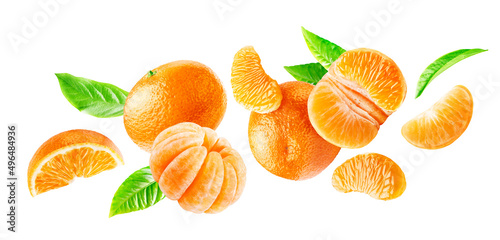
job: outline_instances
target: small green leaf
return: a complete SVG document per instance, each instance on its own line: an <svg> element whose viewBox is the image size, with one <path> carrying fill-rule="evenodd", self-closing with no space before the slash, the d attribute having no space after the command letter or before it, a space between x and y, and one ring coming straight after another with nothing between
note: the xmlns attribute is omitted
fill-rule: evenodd
<svg viewBox="0 0 500 240"><path fill-rule="evenodd" d="M308 63L310 64L306 64L291 66L286 66L284 67L296 80L306 82L311 84L316 85L328 71L319 63Z"/></svg>
<svg viewBox="0 0 500 240"><path fill-rule="evenodd" d="M115 117L123 115L123 110L126 98L129 93L111 84L99 82L80 77L76 77L67 73L58 73L54 75L57 75L62 93L71 104L80 111L96 117L103 118Z"/></svg>
<svg viewBox="0 0 500 240"><path fill-rule="evenodd" d="M333 62L343 53L347 51L339 46L311 32L302 27L302 32L307 45L310 51L319 63L327 70Z"/></svg>
<svg viewBox="0 0 500 240"><path fill-rule="evenodd" d="M110 217L120 214L122 214L142 210L154 205L161 200L165 198L165 196L161 191L157 182L154 180L149 166L136 171L127 178L121 185L116 192L112 200L109 216Z"/></svg>
<svg viewBox="0 0 500 240"><path fill-rule="evenodd" d="M148 77L154 76L157 72L158 71L153 71L151 69L148 73Z"/></svg>
<svg viewBox="0 0 500 240"><path fill-rule="evenodd" d="M488 51L486 50L477 48L475 49L463 49L448 53L448 54L444 55L436 60L432 63L425 69L421 75L417 84L416 96L415 98L419 97L430 82L443 72L455 64L467 58L482 52Z"/></svg>

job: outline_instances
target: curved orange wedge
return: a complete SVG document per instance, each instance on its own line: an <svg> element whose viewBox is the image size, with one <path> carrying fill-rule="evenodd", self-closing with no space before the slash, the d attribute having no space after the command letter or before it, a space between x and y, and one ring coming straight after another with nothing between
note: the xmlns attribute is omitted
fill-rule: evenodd
<svg viewBox="0 0 500 240"><path fill-rule="evenodd" d="M445 147L451 144L461 136L467 128L472 117L473 109L473 98L469 90L465 87L461 85L457 85L430 108L406 123L402 128L402 135L408 142L417 147L427 149L437 149Z"/></svg>
<svg viewBox="0 0 500 240"><path fill-rule="evenodd" d="M367 153L358 155L348 160L335 169L332 179L332 184L336 190L346 193L354 191L367 194L376 199L383 200L389 200L394 199L402 195L406 188L406 182L404 173L398 165L389 158L383 155L375 153Z"/></svg>
<svg viewBox="0 0 500 240"><path fill-rule="evenodd" d="M277 82L265 73L259 56L252 46L246 46L238 51L235 55L232 68L231 81L234 96L236 101L248 110L260 113L267 113L276 110L280 105L282 98L281 91Z"/></svg>

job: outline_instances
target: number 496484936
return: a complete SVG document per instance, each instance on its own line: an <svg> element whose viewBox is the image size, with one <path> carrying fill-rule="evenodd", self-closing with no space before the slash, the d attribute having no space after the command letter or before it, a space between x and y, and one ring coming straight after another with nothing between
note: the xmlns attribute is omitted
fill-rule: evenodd
<svg viewBox="0 0 500 240"><path fill-rule="evenodd" d="M8 134L8 167L9 175L11 176L15 176L15 171L16 149L15 143L16 139L16 131L15 133L16 127L14 126L9 126L8 129L9 129Z"/></svg>

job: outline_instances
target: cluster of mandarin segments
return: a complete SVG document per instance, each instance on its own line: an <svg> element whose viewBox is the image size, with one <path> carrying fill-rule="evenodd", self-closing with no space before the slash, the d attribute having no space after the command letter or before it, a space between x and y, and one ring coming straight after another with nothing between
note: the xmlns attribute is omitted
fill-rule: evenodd
<svg viewBox="0 0 500 240"><path fill-rule="evenodd" d="M401 105L406 95L406 84L402 74L397 65L391 59L379 52L368 49L358 49L345 52L333 63L328 72L316 86L302 82L287 82L279 85L265 73L260 63L260 58L252 47L246 47L237 52L233 63L232 82L234 96L240 104L251 111L248 133L251 150L257 161L267 170L276 175L287 179L300 180L312 178L325 169L335 158L341 147L358 148L365 146L376 136L379 128L391 113ZM359 155L341 165L335 172L332 183L340 192L358 191L368 193L374 198L386 200L396 198L402 194L406 185L403 172L391 159L378 154ZM259 106L274 106L264 111Z"/></svg>
<svg viewBox="0 0 500 240"><path fill-rule="evenodd" d="M302 180L312 178L321 172L333 161L340 149L321 138L312 127L307 114L307 101L310 93L314 86L303 82L287 82L280 85L265 73L259 56L252 46L247 46L239 50L235 55L232 68L231 81L234 96L237 102L247 109L252 111L250 117L248 129L249 143L255 159L268 171L280 177L293 180Z"/></svg>
<svg viewBox="0 0 500 240"><path fill-rule="evenodd" d="M361 48L344 52L330 67L327 74L317 84L310 95L308 103L308 111L310 120L313 126L320 135L329 142L340 147L349 148L360 148L371 142L377 134L380 127L386 120L404 101L406 94L406 82L400 70L394 61L385 55L375 50Z"/></svg>
<svg viewBox="0 0 500 240"><path fill-rule="evenodd" d="M77 129L60 133L52 137L42 144L35 153L29 164L28 171L28 185L31 195L35 196L42 193L68 185L77 177L89 178L102 172L124 164L122 156L119 150L112 141L103 135L94 131Z"/></svg>
<svg viewBox="0 0 500 240"><path fill-rule="evenodd" d="M162 131L156 138L153 144L150 160L150 166L153 177L166 197L179 203L183 209L196 213L216 213L220 212L238 200L244 188L246 180L246 168L240 155L234 150L226 139L218 137L212 129L200 126L194 123L185 122L177 124Z"/></svg>
<svg viewBox="0 0 500 240"><path fill-rule="evenodd" d="M246 176L246 168L240 156L230 145L226 139L217 137L215 130L222 120L225 113L227 101L226 96L222 83L215 73L207 66L195 61L175 61L161 66L152 70L147 74L133 87L126 100L124 111L124 123L128 134L135 143L144 150L151 152L150 161L150 166L153 177L166 197L179 203L183 209L196 213L216 213L223 210L233 203L238 200L244 188Z"/></svg>

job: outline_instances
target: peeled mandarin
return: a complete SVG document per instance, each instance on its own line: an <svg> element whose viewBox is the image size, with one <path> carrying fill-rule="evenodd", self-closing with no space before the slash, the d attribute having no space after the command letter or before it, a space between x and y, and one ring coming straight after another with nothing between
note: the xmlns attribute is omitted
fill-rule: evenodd
<svg viewBox="0 0 500 240"><path fill-rule="evenodd" d="M183 209L196 213L219 213L238 200L242 193L246 182L246 168L240 155L233 149L226 139L218 137L212 129L200 126L194 123L187 122L177 124L161 132L154 141L150 161L150 166L153 177L166 197L172 200L176 200Z"/></svg>
<svg viewBox="0 0 500 240"><path fill-rule="evenodd" d="M308 100L308 114L312 125L319 134L329 142L340 147L351 148L360 148L371 142L377 134L380 127L386 120L402 103L406 95L406 83L400 70L394 61L380 52L374 50L362 48L345 52L332 64L329 70L313 89Z"/></svg>

